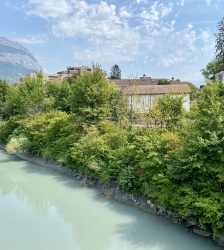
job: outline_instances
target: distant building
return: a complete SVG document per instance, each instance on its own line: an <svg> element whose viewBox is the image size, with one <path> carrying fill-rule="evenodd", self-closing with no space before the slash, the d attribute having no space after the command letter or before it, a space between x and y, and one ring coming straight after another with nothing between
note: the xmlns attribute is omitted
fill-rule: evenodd
<svg viewBox="0 0 224 250"><path fill-rule="evenodd" d="M215 80L218 81L224 82L224 71L223 71L219 72L220 73L215 74Z"/></svg>
<svg viewBox="0 0 224 250"><path fill-rule="evenodd" d="M125 86L136 84L139 85L158 85L159 83L159 81L165 81L170 84L179 84L182 82L176 81L175 82L174 78L170 79L164 78L153 78L144 76L137 79L109 79L109 81L115 83L116 86L120 89L124 89Z"/></svg>
<svg viewBox="0 0 224 250"><path fill-rule="evenodd" d="M93 72L93 68L86 66L76 67L72 67L71 66L67 67L67 70L63 71L57 72L58 78L58 80L67 80L69 77L79 75L79 76L82 75L87 72L87 73L91 73Z"/></svg>
<svg viewBox="0 0 224 250"><path fill-rule="evenodd" d="M115 84L118 88L123 91L128 100L129 104L136 110L142 112L152 107L154 102L158 97L167 93L171 93L175 96L183 95L184 97L183 107L188 111L190 110L190 96L191 90L187 84L176 81L172 78L171 80L164 78L141 77L138 79L130 79L110 80L110 82ZM166 85L160 85L161 80L167 83Z"/></svg>
<svg viewBox="0 0 224 250"><path fill-rule="evenodd" d="M41 73L43 78L43 82L45 83L49 81L53 81L58 80L58 75L56 74L47 74ZM36 73L32 73L26 74L26 76L22 78L20 78L20 82L22 82L30 78L32 78L36 79L39 73L40 75L40 72L34 72Z"/></svg>
<svg viewBox="0 0 224 250"><path fill-rule="evenodd" d="M56 81L54 80L64 81L68 79L69 77L78 75L82 75L87 72L87 73L91 73L93 72L93 68L86 66L76 67L72 67L71 66L67 67L67 70L63 71L57 72L57 74L46 74L42 73L43 78L44 82L45 83L49 81ZM22 82L29 78L37 78L38 73L41 73L39 72L36 72L32 73L26 74L26 76L22 78L20 78L20 82Z"/></svg>

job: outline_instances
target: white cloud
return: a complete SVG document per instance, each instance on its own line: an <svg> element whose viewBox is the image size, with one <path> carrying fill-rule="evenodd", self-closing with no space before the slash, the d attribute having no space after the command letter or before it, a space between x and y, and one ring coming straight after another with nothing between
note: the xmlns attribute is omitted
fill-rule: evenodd
<svg viewBox="0 0 224 250"><path fill-rule="evenodd" d="M27 11L27 14L32 15L30 14L35 15L45 19L56 18L60 17L61 16L66 15L72 12L72 8L71 7L70 2L69 2L65 0L29 0L28 7L29 5L30 9L31 10ZM33 8L31 7L35 6L35 8Z"/></svg>
<svg viewBox="0 0 224 250"><path fill-rule="evenodd" d="M6 6L13 9L17 11L21 11L21 8L16 6L12 4L7 1L5 3Z"/></svg>
<svg viewBox="0 0 224 250"><path fill-rule="evenodd" d="M164 17L171 13L172 12L172 8L173 6L170 2L169 6L161 6L161 16Z"/></svg>
<svg viewBox="0 0 224 250"><path fill-rule="evenodd" d="M105 2L102 1L98 4L88 4L84 1L79 1L73 0L70 4L70 10L73 10L72 14L60 15L54 8L50 9L50 6L41 0L36 0L37 8L28 12L37 15L43 18L43 12L46 19L50 16L57 16L52 23L52 32L55 36L62 37L83 37L87 42L90 49L82 51L78 51L74 52L75 58L82 60L83 58L96 61L100 56L101 60L121 60L127 61L132 60L139 54L139 47L138 47L140 39L139 32L130 28L126 21L122 19L131 17L129 16L126 8L121 8L119 13L120 17L116 12L116 5L109 5ZM39 8L40 4L43 11L42 13L38 13Z"/></svg>
<svg viewBox="0 0 224 250"><path fill-rule="evenodd" d="M175 26L175 19L168 21L167 17L173 12L173 3L163 4L156 1L147 7L139 9L131 9L131 5L117 10L115 5L102 1L98 3L90 4L83 0L30 0L27 13L30 15L36 15L48 21L51 26L52 34L58 37L67 38L83 38L85 41L85 47L80 45L80 48L75 50L73 54L75 59L79 60L103 62L119 62L130 61L142 58L142 61L150 61L150 58L157 58L158 64L168 66L182 62L193 58L197 58L197 53L203 50L209 51L211 44L210 35L208 31L203 31L198 35L190 23L184 30L177 30ZM145 3L145 0L136 0L136 3ZM197 50L197 43L201 43L200 47L200 51ZM178 3L184 6L184 1L182 0Z"/></svg>
<svg viewBox="0 0 224 250"><path fill-rule="evenodd" d="M161 43L165 44L164 49L162 49L158 54L159 61L158 59L158 61L160 65L167 66L184 61L188 58L195 53L196 49L193 43L197 40L196 33L192 30L192 26L189 24L187 28L185 30L181 31L174 32L168 37L166 37L166 40L162 40Z"/></svg>
<svg viewBox="0 0 224 250"><path fill-rule="evenodd" d="M143 3L148 3L148 1L146 0L136 0L137 5L138 4Z"/></svg>
<svg viewBox="0 0 224 250"><path fill-rule="evenodd" d="M46 36L37 35L37 36L28 35L26 38L21 38L16 40L19 42L29 44L40 44L45 43L47 39Z"/></svg>
<svg viewBox="0 0 224 250"><path fill-rule="evenodd" d="M173 6L174 5L170 4L167 6L166 6L163 4L158 4L158 2L154 2L154 4L148 9L144 9L139 15L139 16L142 20L142 26L149 31L155 30L155 27L163 26L163 27L167 26L167 23L162 22L162 19L172 12L172 8Z"/></svg>
<svg viewBox="0 0 224 250"><path fill-rule="evenodd" d="M207 5L210 5L211 4L211 0L205 0Z"/></svg>
<svg viewBox="0 0 224 250"><path fill-rule="evenodd" d="M165 45L161 50L156 52L158 60L158 64L168 67L174 64L179 63L186 61L192 62L193 61L197 61L200 56L201 58L202 52L205 57L207 57L212 54L214 44L208 31L203 31L198 37L196 33L193 29L193 25L189 24L185 30L174 32L165 40L160 41ZM160 48L162 46L158 40L157 44Z"/></svg>
<svg viewBox="0 0 224 250"><path fill-rule="evenodd" d="M208 42L210 37L210 35L208 31L203 31L200 36L200 37L204 42Z"/></svg>
<svg viewBox="0 0 224 250"><path fill-rule="evenodd" d="M184 2L186 1L182 0L179 2L177 2L177 5L182 6L184 6Z"/></svg>
<svg viewBox="0 0 224 250"><path fill-rule="evenodd" d="M126 8L127 7L122 7L119 12L119 16L124 18L128 18L133 16L132 15Z"/></svg>

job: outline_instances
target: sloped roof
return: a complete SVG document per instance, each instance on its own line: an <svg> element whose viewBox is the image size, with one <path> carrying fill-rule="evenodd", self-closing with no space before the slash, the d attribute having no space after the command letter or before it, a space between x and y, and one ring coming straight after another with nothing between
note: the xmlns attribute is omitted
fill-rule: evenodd
<svg viewBox="0 0 224 250"><path fill-rule="evenodd" d="M158 78L145 77L141 77L137 79L109 79L110 82L113 83L117 86L125 86L129 85L129 86L134 84L143 85L158 85L159 81L161 80L169 82L171 84L180 84L180 82L173 80L175 79Z"/></svg>
<svg viewBox="0 0 224 250"><path fill-rule="evenodd" d="M133 94L140 95L150 95L163 94L170 93L183 94L187 94L191 93L191 91L188 85L181 83L183 84L179 84L161 85L139 85L137 84L129 86L126 86L123 88L122 89L126 95L135 95Z"/></svg>

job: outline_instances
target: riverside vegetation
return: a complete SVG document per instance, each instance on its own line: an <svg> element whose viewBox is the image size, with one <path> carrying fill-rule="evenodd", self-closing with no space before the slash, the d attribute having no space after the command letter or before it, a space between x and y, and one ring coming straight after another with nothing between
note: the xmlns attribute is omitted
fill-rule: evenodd
<svg viewBox="0 0 224 250"><path fill-rule="evenodd" d="M203 228L211 228L214 237L222 237L224 233L224 133L224 84L217 82L208 82L201 92L197 102L187 114L182 108L183 97L174 98L170 95L166 95L158 99L152 108L144 113L130 115L143 119L147 119L147 123L154 126L147 128L133 126L129 121L130 113L134 111L129 108L123 93L115 88L104 76L100 68L95 68L93 74L85 74L61 83L57 82L44 85L40 74L37 79L30 79L16 86L11 86L0 80L0 106L1 110L0 133L0 141L6 144L8 153L25 152L31 152L41 156L48 161L56 161L78 171L86 176L95 178L103 183L115 182L121 188L132 194L148 198L168 210L178 217L195 222Z"/></svg>

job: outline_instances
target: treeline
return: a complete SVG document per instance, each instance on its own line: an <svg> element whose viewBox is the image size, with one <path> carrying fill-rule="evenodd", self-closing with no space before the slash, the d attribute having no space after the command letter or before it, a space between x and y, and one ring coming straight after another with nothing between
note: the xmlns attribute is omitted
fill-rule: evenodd
<svg viewBox="0 0 224 250"><path fill-rule="evenodd" d="M172 211L176 216L196 222L203 227L211 227L215 236L224 234L224 114L224 85L220 83L208 83L201 93L197 103L188 114L182 108L181 98L167 95L158 99L152 109L140 114L130 114L131 110L122 92L118 91L103 75L100 69L95 69L93 73L69 79L62 83L48 83L44 85L40 75L37 79L30 79L16 86L11 86L0 80L0 107L2 119L0 123L0 140L7 144L7 151L11 153L28 151L40 155L46 160L59 162L79 171L87 176L96 178L104 183L116 182L119 187L133 194L144 196L151 199L164 208ZM143 117L155 125L148 128L142 128L134 126L129 122L129 117L133 115L138 118Z"/></svg>

